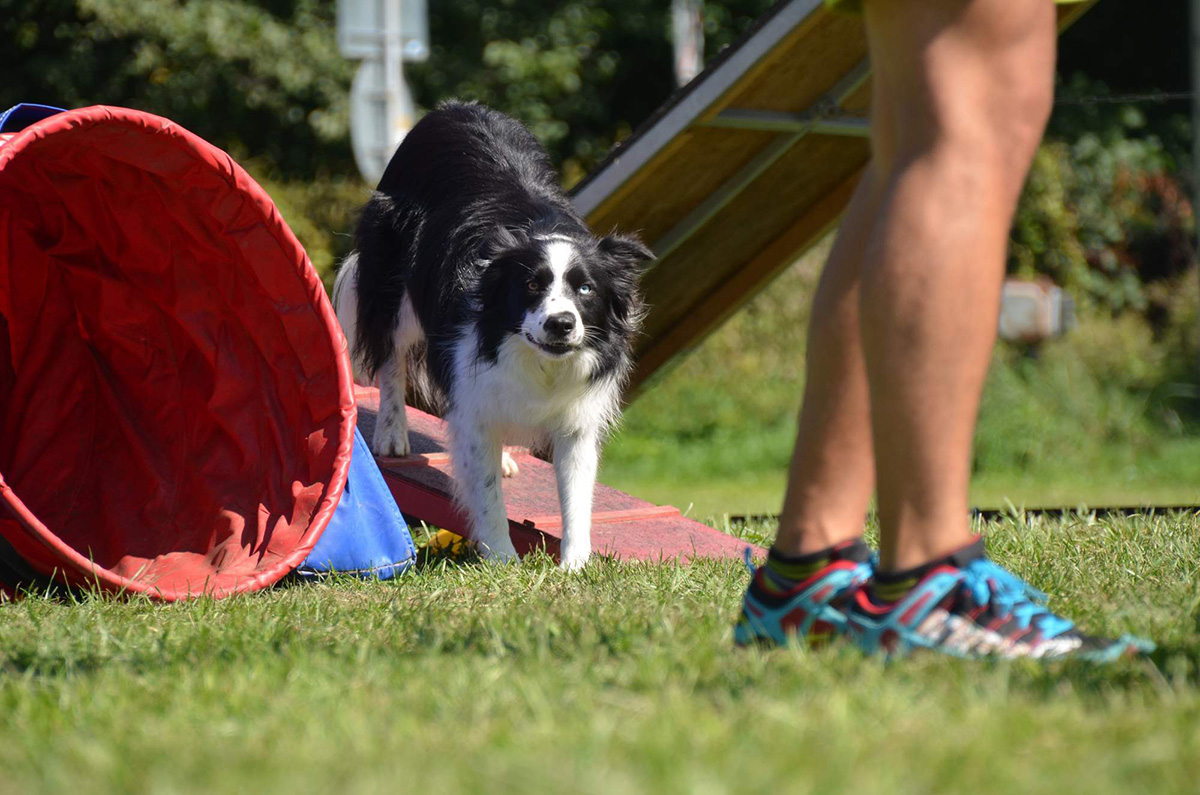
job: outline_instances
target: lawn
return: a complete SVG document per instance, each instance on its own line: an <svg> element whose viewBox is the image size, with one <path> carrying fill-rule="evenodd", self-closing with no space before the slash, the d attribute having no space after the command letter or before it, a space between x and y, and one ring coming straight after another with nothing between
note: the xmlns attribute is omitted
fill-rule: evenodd
<svg viewBox="0 0 1200 795"><path fill-rule="evenodd" d="M675 505L695 518L720 520L726 515L738 516L776 514L782 505L787 463L795 428L790 424L778 428L741 427L720 441L682 442L670 450L651 449L641 462L622 460L604 469L600 480L655 503ZM1032 509L1049 507L1162 506L1200 505L1200 436L1163 440L1147 450L1116 449L1110 456L1097 456L1081 463L1073 451L1065 451L1062 465L982 473L973 478L971 497L973 507L991 509L1014 506ZM629 447L628 439L617 442Z"/></svg>
<svg viewBox="0 0 1200 795"><path fill-rule="evenodd" d="M998 346L984 391L974 448L972 502L979 508L1036 507L1200 505L1200 382L1195 368L1200 287L1193 276L1181 295L1194 305L1176 332L1157 331L1133 313L1114 318L1094 311L1081 315L1077 329L1037 346ZM676 505L698 518L776 513L780 508L804 382L804 360L809 303L825 253L824 244L799 261L707 339L654 378L626 409L621 427L606 448L601 480L654 502Z"/></svg>
<svg viewBox="0 0 1200 795"><path fill-rule="evenodd" d="M578 575L563 575L544 556L500 568L436 558L392 582L339 581L284 586L258 595L174 605L84 597L74 604L36 596L0 609L0 792L604 792L1130 792L1193 792L1200 777L1200 518L1195 514L1096 522L1085 516L1051 521L1011 517L986 526L994 554L1054 595L1053 605L1099 632L1139 631L1160 641L1156 657L1099 670L1073 665L967 663L930 657L887 663L839 645L824 649L734 650L730 630L746 575L740 563L707 561L685 566L597 561ZM756 539L770 528L743 529Z"/></svg>

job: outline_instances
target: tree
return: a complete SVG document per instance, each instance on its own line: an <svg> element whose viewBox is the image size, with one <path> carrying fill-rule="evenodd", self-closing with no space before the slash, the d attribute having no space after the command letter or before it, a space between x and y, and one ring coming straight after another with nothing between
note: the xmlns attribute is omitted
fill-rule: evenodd
<svg viewBox="0 0 1200 795"><path fill-rule="evenodd" d="M175 0L0 0L0 109L24 100L73 107L95 104L125 105L164 115L240 157L262 158L285 175L302 177L354 168L348 147L347 90L354 66L340 57L333 43L333 3L314 0L196 0L182 3Z"/></svg>
<svg viewBox="0 0 1200 795"><path fill-rule="evenodd" d="M354 173L348 138L348 91L356 64L339 56L334 39L335 2L321 0L0 0L0 108L26 100L72 107L101 103L129 106L165 115L240 157L254 158L280 178L310 178L322 173ZM430 0L432 58L409 69L419 103L428 108L447 95L480 100L526 121L572 178L577 178L673 91L667 4L636 0L574 0L549 7L533 0ZM770 5L768 0L730 0L706 5L710 53L729 43Z"/></svg>
<svg viewBox="0 0 1200 795"><path fill-rule="evenodd" d="M448 96L479 100L525 121L561 165L568 185L582 177L610 148L652 113L674 90L668 2L647 3L642 0L575 0L558 4L547 14L547 4L533 0L464 0L452 3L434 1L430 6L432 53L429 61L410 70L419 103L427 107ZM767 0L734 0L705 3L707 49L710 56L730 43L772 4Z"/></svg>

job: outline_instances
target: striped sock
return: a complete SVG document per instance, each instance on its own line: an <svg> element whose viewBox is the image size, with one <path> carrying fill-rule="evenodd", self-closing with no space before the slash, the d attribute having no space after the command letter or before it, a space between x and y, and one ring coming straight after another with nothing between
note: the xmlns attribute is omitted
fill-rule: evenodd
<svg viewBox="0 0 1200 795"><path fill-rule="evenodd" d="M928 573L945 564L961 566L982 555L984 544L982 536L978 537L968 545L951 554L906 570L890 571L877 570L868 589L868 594L872 602L880 606L893 604L908 594Z"/></svg>
<svg viewBox="0 0 1200 795"><path fill-rule="evenodd" d="M900 600L918 583L923 575L931 567L927 565L900 572L876 572L875 577L870 585L869 594L872 602L879 604L891 604Z"/></svg>
<svg viewBox="0 0 1200 795"><path fill-rule="evenodd" d="M858 538L814 552L801 555L786 555L773 548L769 550L762 581L765 590L774 595L786 593L802 582L808 579L836 560L852 560L859 562L867 560L870 555L870 550L862 539Z"/></svg>

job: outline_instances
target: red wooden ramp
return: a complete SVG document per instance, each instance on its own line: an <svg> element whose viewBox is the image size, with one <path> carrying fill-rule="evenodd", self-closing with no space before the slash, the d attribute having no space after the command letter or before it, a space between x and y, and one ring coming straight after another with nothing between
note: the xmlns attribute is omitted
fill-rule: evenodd
<svg viewBox="0 0 1200 795"><path fill-rule="evenodd" d="M654 505L597 482L594 499L592 537L594 553L624 559L659 560L705 558L740 558L748 543L682 516L676 507ZM445 442L445 425L440 419L410 407L408 413L412 453L404 458L377 458L389 488L406 516L469 537L465 517L452 505L450 464ZM503 480L511 537L519 554L543 546L557 558L561 539L561 516L553 467L522 448L509 448L521 471L514 477ZM377 389L356 387L359 429L370 440L378 407ZM764 553L761 548L751 547L756 555Z"/></svg>

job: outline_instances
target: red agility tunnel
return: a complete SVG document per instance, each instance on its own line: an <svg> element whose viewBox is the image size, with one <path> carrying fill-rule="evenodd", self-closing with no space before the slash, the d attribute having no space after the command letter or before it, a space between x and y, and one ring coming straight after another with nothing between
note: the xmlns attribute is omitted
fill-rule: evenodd
<svg viewBox="0 0 1200 795"><path fill-rule="evenodd" d="M201 594L220 596L261 588L277 580L305 559L330 519L346 481L356 415L345 343L318 276L268 196L228 155L164 118L126 109L98 106L53 115L0 142L0 557L11 580L91 584L173 600Z"/></svg>

